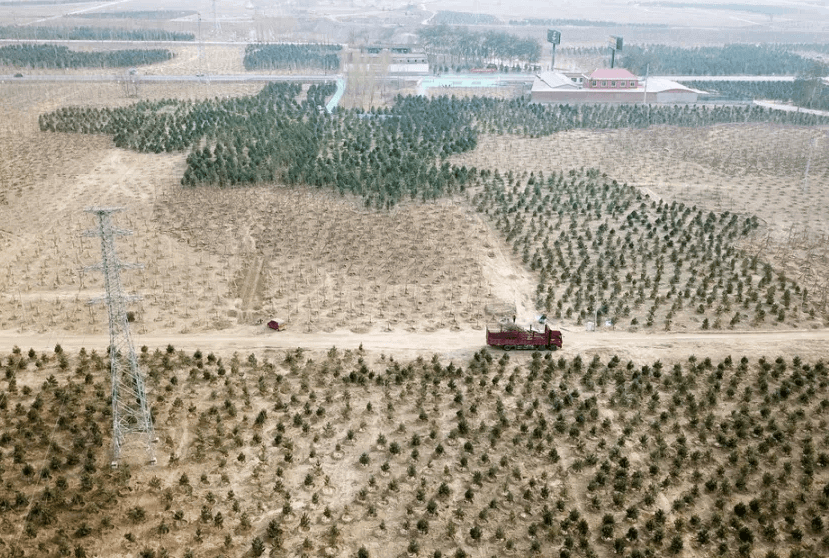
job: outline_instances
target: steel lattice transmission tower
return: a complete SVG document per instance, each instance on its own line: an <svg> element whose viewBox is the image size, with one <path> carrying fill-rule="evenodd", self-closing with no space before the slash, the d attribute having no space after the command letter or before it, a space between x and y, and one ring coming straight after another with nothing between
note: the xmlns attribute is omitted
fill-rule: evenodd
<svg viewBox="0 0 829 558"><path fill-rule="evenodd" d="M103 271L106 295L90 301L90 304L106 301L108 309L110 341L109 350L111 369L113 436L113 466L117 466L125 439L128 435L141 434L145 441L150 463L155 463L153 444L155 440L153 424L146 396L143 377L138 362L130 333L126 304L140 297L126 295L123 291L120 274L121 269L142 268L140 264L123 264L117 256L114 238L119 235L130 235L131 231L114 228L111 219L112 214L123 210L123 208L103 207L84 210L98 217L97 228L86 232L84 236L98 236L101 240L102 262L88 268Z"/></svg>
<svg viewBox="0 0 829 558"><path fill-rule="evenodd" d="M219 33L221 30L221 26L217 14L217 0L213 0L212 5L212 14L214 22L214 33Z"/></svg>

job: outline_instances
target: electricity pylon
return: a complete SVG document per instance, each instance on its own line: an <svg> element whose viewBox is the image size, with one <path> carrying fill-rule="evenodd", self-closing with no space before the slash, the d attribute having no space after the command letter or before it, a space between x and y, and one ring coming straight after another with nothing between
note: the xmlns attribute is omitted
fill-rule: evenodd
<svg viewBox="0 0 829 558"><path fill-rule="evenodd" d="M112 207L87 208L85 211L98 217L98 228L86 232L83 236L98 236L101 240L102 262L88 268L103 271L106 293L103 297L91 300L90 304L106 301L108 309L110 341L109 349L112 396L112 418L113 422L112 443L113 452L112 467L117 466L125 439L128 435L142 434L145 441L150 463L155 464L153 444L155 437L152 419L147 401L143 377L138 362L130 333L126 304L140 297L126 295L123 290L120 275L121 269L141 268L141 264L127 264L120 261L116 252L114 239L115 235L130 235L131 231L113 228L111 215L124 209Z"/></svg>
<svg viewBox="0 0 829 558"><path fill-rule="evenodd" d="M217 0L213 0L212 5L212 14L214 22L214 33L217 34L221 31L221 26L217 14Z"/></svg>

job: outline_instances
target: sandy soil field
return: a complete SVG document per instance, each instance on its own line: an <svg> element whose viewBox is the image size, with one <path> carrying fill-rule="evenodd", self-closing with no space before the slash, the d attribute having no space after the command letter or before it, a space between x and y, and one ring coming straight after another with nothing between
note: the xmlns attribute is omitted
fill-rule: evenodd
<svg viewBox="0 0 829 558"><path fill-rule="evenodd" d="M110 137L39 132L38 115L66 105L113 106L135 102L120 84L0 84L0 490L0 555L16 556L186 557L251 556L351 558L513 556L823 556L829 548L826 521L829 493L827 330L814 320L746 331L659 333L606 328L594 333L563 319L564 347L559 353L483 351L485 324L513 313L521 324L534 318L537 277L513 255L512 246L461 197L375 213L358 200L277 184L238 189L180 188L186 154L143 154L116 149ZM760 216L763 225L744 247L763 254L815 293L829 293L827 130L734 124L693 130L667 127L607 132L572 131L547 138L483 137L476 150L452 161L505 171L558 171L591 166L636 186L648 197ZM150 467L137 435L129 438L120 467L111 470L106 311L86 302L104 291L100 273L83 270L100 259L100 243L81 234L95 224L84 207L124 206L115 223L135 233L117 240L120 258L146 266L123 274L125 289L140 294L132 327L156 428L155 465ZM260 86L205 84L140 86L140 99L197 98L255 93ZM167 74L201 72L197 48L183 45L172 62L151 70ZM216 46L209 72L240 72L240 50ZM269 332L261 322L274 317L287 324L284 332ZM802 183L807 159L810 163L808 191Z"/></svg>
<svg viewBox="0 0 829 558"><path fill-rule="evenodd" d="M823 533L827 448L825 363L799 351L793 357L717 356L718 341L709 336L702 355L671 361L625 360L625 354L590 357L590 349L566 356L479 351L454 359L402 356L392 346L378 354L376 336L367 336L368 346L233 352L176 348L171 342L193 343L197 338L163 336L159 349L139 351L155 422L152 466L139 434L127 436L118 468L109 468L109 407L105 358L74 340L41 351L16 348L5 354L0 414L11 426L0 434L5 453L0 530L8 554L48 556L324 556L329 557L525 555L577 552L608 558L622 551L699 557L753 552L789 555L791 549L818 556L829 544ZM686 351L690 346L675 336L653 336L650 341ZM797 345L774 338L776 349L797 349ZM825 343L825 331L801 340Z"/></svg>
<svg viewBox="0 0 829 558"><path fill-rule="evenodd" d="M136 308L138 332L158 331L179 332L214 330L276 317L306 331L346 329L404 329L409 331L484 327L486 305L522 305L532 284L527 272L514 268L490 230L462 204L451 201L402 207L391 214L374 214L362 210L359 201L334 199L324 194L268 187L224 191L205 189L184 192L177 183L184 167L184 154L148 155L114 148L107 137L40 133L36 115L61 106L79 103L95 105L129 103L117 85L23 86L7 85L2 98L9 115L2 132L3 151L15 154L0 163L5 195L2 206L3 304L0 327L44 332L55 329L90 332L106 332L105 310L87 308L87 300L102 293L101 274L82 271L100 258L98 240L81 236L94 222L83 210L86 206L126 206L117 223L136 232L118 243L121 259L145 264L144 270L123 273L125 287L144 296ZM141 87L142 98L235 95L254 92L254 86Z"/></svg>
<svg viewBox="0 0 829 558"><path fill-rule="evenodd" d="M499 309L502 316L516 311L524 322L536 315L533 301L534 278L493 231L462 199L404 206L390 214L365 211L356 200L334 198L328 194L269 186L229 190L182 190L177 183L184 167L184 154L142 154L114 148L108 137L41 133L37 128L38 114L74 103L97 106L133 103L118 84L49 85L9 84L3 86L4 121L0 137L9 156L0 161L0 174L4 182L0 238L5 271L0 274L3 297L0 329L97 333L106 331L103 308L91 309L86 302L103 290L100 274L82 270L99 259L99 242L80 234L94 223L82 210L91 205L124 205L121 224L136 232L119 243L122 259L144 263L144 270L124 273L125 287L144 296L135 309L136 331L180 333L220 330L277 318L301 332L479 330L494 316L486 310ZM829 293L826 220L829 196L819 185L829 177L825 130L753 125L696 129L658 127L646 130L572 131L547 138L483 137L475 151L455 158L455 162L485 168L559 170L597 165L604 173L635 185L654 199L677 200L709 209L759 215L764 224L745 245L755 253L760 251L814 293ZM141 98L197 98L254 93L257 85L141 85ZM808 192L802 187L807 158L810 164Z"/></svg>

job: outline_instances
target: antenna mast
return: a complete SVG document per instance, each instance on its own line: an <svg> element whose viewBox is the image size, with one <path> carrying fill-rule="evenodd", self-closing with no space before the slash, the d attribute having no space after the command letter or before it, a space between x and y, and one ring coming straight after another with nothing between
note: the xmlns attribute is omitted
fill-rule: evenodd
<svg viewBox="0 0 829 558"><path fill-rule="evenodd" d="M113 457L112 466L117 467L126 436L137 433L143 434L150 463L156 463L153 447L155 439L153 424L146 396L144 383L130 333L126 304L140 297L124 295L119 270L141 268L141 264L127 264L120 261L116 252L114 240L115 235L130 235L131 231L114 228L111 221L112 214L124 208L101 207L84 210L98 217L97 228L86 232L84 236L98 236L101 240L102 262L88 268L103 271L106 292L105 296L91 300L90 304L106 301L108 309L110 341L109 350L111 374L113 431L112 436Z"/></svg>

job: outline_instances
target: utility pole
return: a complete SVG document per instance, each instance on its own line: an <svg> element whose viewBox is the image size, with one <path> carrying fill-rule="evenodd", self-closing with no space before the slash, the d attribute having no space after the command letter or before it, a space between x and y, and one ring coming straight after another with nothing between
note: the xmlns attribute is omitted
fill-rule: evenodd
<svg viewBox="0 0 829 558"><path fill-rule="evenodd" d="M623 38L616 36L610 36L611 61L610 67L614 69L615 63L615 57L617 51L622 51L623 47Z"/></svg>
<svg viewBox="0 0 829 558"><path fill-rule="evenodd" d="M649 64L647 64L646 67L646 72L644 84L643 99L643 103L647 105L647 86L649 74Z"/></svg>
<svg viewBox="0 0 829 558"><path fill-rule="evenodd" d="M84 210L97 217L97 227L83 234L89 237L98 236L101 240L102 262L87 269L100 270L104 276L106 294L102 297L91 300L90 304L106 301L108 309L110 341L109 347L112 399L112 418L113 422L112 443L113 455L111 465L117 467L127 435L141 434L145 442L150 464L156 464L153 445L156 440L150 411L146 396L143 376L138 363L130 332L126 304L140 297L124 295L119 270L141 268L141 264L127 264L120 261L116 252L114 240L115 235L128 235L132 232L114 228L111 221L111 215L124 209L111 207L97 207Z"/></svg>
<svg viewBox="0 0 829 558"><path fill-rule="evenodd" d="M201 24L202 20L200 12L198 12L198 25L197 29L198 35L198 77L205 78L208 84L210 80L209 75L209 65L206 58L204 47L204 43L201 28Z"/></svg>
<svg viewBox="0 0 829 558"><path fill-rule="evenodd" d="M198 51L199 69L199 73L202 73L203 71L202 65L204 56L204 47L202 39L201 28L201 15L199 12L197 15L197 29Z"/></svg>

